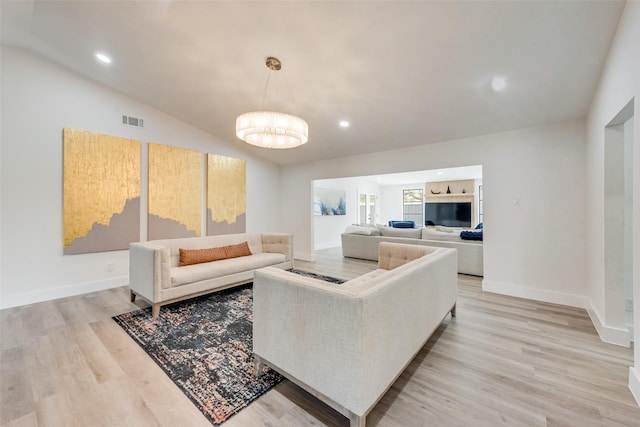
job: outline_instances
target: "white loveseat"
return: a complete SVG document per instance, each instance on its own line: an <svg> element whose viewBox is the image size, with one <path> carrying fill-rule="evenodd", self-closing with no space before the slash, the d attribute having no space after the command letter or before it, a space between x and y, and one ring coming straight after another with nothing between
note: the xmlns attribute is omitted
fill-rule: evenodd
<svg viewBox="0 0 640 427"><path fill-rule="evenodd" d="M130 244L130 289L132 302L138 295L151 303L153 317L158 317L160 306L211 292L251 282L255 270L267 266L272 266L283 269L292 269L293 235L278 233L241 233L226 235L158 240ZM252 255L182 266L180 266L180 249L192 250L197 249L220 248L225 246L241 244L246 241Z"/></svg>
<svg viewBox="0 0 640 427"><path fill-rule="evenodd" d="M261 372L261 366L265 363L349 418L352 426L364 426L367 415L416 355L449 312L455 315L457 286L456 251L452 249L390 243L380 243L379 249L378 269L339 285L268 267L256 271L253 290L254 294L253 350L256 358L256 372Z"/></svg>
<svg viewBox="0 0 640 427"><path fill-rule="evenodd" d="M462 240L458 233L445 232L427 228L408 229L385 227L367 227L355 226L347 228L341 236L343 256L347 257L378 261L378 252L377 247L380 242L390 242L419 245L453 248L458 250L458 273L479 276L483 276L483 241Z"/></svg>

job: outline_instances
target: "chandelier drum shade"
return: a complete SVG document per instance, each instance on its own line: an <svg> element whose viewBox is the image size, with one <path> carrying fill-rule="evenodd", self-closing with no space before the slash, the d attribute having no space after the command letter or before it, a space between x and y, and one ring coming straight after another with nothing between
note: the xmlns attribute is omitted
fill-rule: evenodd
<svg viewBox="0 0 640 427"><path fill-rule="evenodd" d="M308 142L308 125L305 120L297 116L285 113L270 111L262 110L249 112L239 115L236 120L236 134L238 138L249 144L259 147L277 149L284 149L297 147ZM281 69L281 63L277 58L269 57L266 61L266 65L270 71L276 71ZM268 85L268 79L265 89L265 98Z"/></svg>
<svg viewBox="0 0 640 427"><path fill-rule="evenodd" d="M245 142L259 147L280 149L289 148L293 148L305 144L308 140L308 125L306 121L299 117L292 115L283 113L267 111L255 111L242 114L236 118L236 135Z"/></svg>

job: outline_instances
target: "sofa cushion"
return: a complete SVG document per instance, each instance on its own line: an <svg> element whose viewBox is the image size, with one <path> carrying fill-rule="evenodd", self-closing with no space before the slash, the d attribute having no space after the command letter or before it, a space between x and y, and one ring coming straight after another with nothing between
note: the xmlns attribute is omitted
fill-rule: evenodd
<svg viewBox="0 0 640 427"><path fill-rule="evenodd" d="M345 233L350 234L357 234L371 236L380 236L380 231L374 226L350 225L346 227Z"/></svg>
<svg viewBox="0 0 640 427"><path fill-rule="evenodd" d="M406 229L400 228L382 227L381 232L381 236L396 237L417 238L417 239L421 238L421 233L422 235L421 229Z"/></svg>
<svg viewBox="0 0 640 427"><path fill-rule="evenodd" d="M181 267L175 267L171 268L171 286L174 287L233 274L260 268L267 266L285 262L286 259L284 254L274 253L260 253L249 256L233 258Z"/></svg>

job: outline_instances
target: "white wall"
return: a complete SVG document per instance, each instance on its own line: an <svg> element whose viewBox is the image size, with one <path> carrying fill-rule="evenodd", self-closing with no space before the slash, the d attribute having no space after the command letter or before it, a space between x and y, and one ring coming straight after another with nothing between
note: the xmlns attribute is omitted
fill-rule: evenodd
<svg viewBox="0 0 640 427"><path fill-rule="evenodd" d="M314 245L313 226L309 207L311 180L344 176L344 171L349 171L350 176L362 176L473 165L483 165L485 229L484 254L484 288L502 293L576 306L585 307L585 282L585 146L584 121L577 120L544 127L525 129L409 148L282 168L282 192L290 209L283 213L283 221L292 227L296 236L295 255L303 258L312 256ZM521 203L518 207L512 203L517 197Z"/></svg>
<svg viewBox="0 0 640 427"><path fill-rule="evenodd" d="M1 55L2 124L1 165L1 216L0 307L9 307L128 284L128 251L63 256L62 159L62 129L66 127L141 140L143 153L141 201L142 236L146 237L146 151L147 141L247 159L247 232L257 232L266 230L285 231L286 227L279 228L279 212L278 208L280 169L274 164L258 159L188 125L97 83L70 72L64 68L20 50L2 46ZM142 129L120 125L122 114L144 118L146 126ZM114 271L106 272L106 262L114 262Z"/></svg>
<svg viewBox="0 0 640 427"><path fill-rule="evenodd" d="M605 127L633 98L634 102L633 171L633 240L632 244L634 256L633 265L634 274L633 283L634 305L634 340L637 345L640 340L640 134L638 125L640 121L640 2L628 1L621 17L616 35L612 45L588 114L587 123L587 224L588 232L587 274L588 294L590 306L589 311L602 338L609 341L616 341L625 325L607 324L608 314L605 309L604 232L604 179ZM630 370L629 384L638 402L640 402L640 347L635 345L634 368Z"/></svg>
<svg viewBox="0 0 640 427"><path fill-rule="evenodd" d="M346 191L346 215L334 216L314 216L314 235L316 236L314 249L322 249L341 246L341 234L349 224L359 223L358 214L358 188L360 184L358 180L350 179L342 179L319 180L314 182L314 188L339 189Z"/></svg>

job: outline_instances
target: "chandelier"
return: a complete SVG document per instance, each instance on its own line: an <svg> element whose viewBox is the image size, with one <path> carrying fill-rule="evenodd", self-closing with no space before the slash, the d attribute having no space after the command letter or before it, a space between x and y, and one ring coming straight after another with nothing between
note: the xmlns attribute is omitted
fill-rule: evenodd
<svg viewBox="0 0 640 427"><path fill-rule="evenodd" d="M294 115L283 113L263 110L269 79L267 79L267 83L265 87L265 95L263 98L263 105L260 110L246 113L239 115L236 120L236 134L238 138L252 145L265 148L282 149L293 148L305 144L308 140L308 125L306 121L299 117ZM272 71L277 71L281 69L281 61L273 57L269 57L266 61L266 65L269 70L269 76Z"/></svg>

